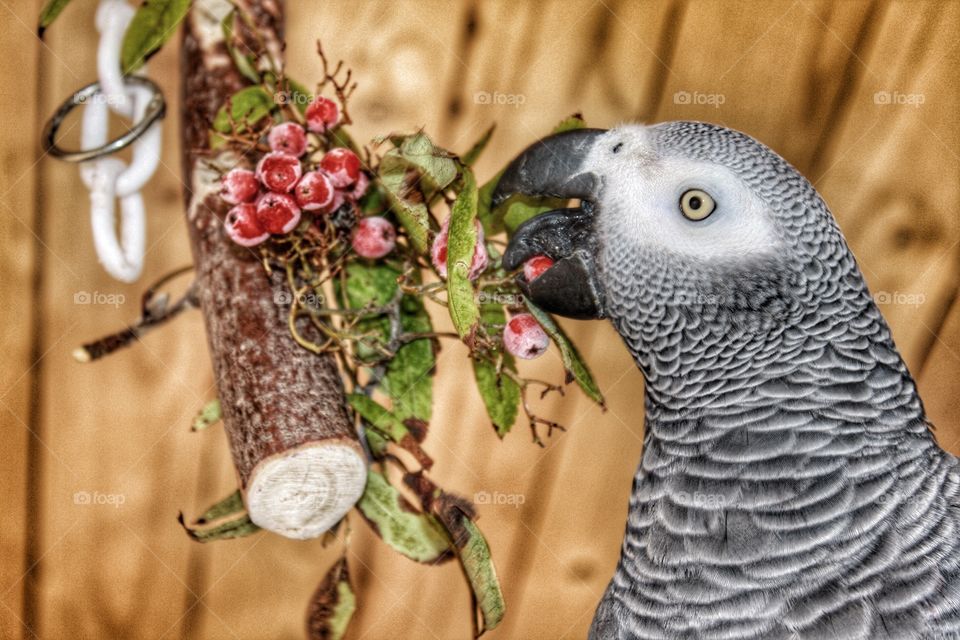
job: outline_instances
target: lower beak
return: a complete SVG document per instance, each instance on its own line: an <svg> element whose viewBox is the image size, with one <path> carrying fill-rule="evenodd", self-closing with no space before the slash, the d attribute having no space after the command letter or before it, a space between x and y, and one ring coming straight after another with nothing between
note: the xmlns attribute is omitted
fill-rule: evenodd
<svg viewBox="0 0 960 640"><path fill-rule="evenodd" d="M581 200L581 207L554 210L537 216L520 225L512 236L503 258L504 268L512 271L534 256L545 255L554 261L553 266L529 283L522 274L517 276L520 288L534 304L552 313L579 319L603 318L603 293L596 262L599 247L594 223L602 182L595 173L583 170L584 160L597 139L605 131L597 129L580 129L554 135L537 142L521 154L508 166L500 180L492 200L495 207L515 194Z"/></svg>

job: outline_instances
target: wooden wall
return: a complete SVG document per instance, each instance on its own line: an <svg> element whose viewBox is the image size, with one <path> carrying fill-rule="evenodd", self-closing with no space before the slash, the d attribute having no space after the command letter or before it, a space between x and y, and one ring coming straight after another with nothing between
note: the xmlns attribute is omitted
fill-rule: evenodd
<svg viewBox="0 0 960 640"><path fill-rule="evenodd" d="M361 84L353 109L359 138L423 126L445 146L463 150L493 121L500 127L478 171L482 179L561 118L580 109L595 127L633 120L703 119L744 130L776 149L815 182L839 220L887 317L946 448L960 452L960 305L955 304L960 273L959 2L689 1L561 0L547 2L406 0L289 2L289 67L301 80L316 77L315 38L352 65ZM235 486L222 432L189 433L189 418L214 393L201 320L195 313L149 336L140 345L94 365L80 366L69 357L73 346L135 318L142 284L190 260L182 218L176 108L165 123L163 164L145 194L149 205L149 250L141 285L112 283L97 264L88 229L86 198L75 168L40 156L37 133L58 102L94 76L93 0L72 3L41 45L33 34L40 0L0 2L5 34L0 40L0 164L0 306L2 310L0 408L4 442L0 449L0 638L299 638L306 600L333 556L317 542L296 542L269 535L204 546L189 542L175 521L178 510L194 513ZM618 555L630 482L641 449L641 379L608 325L567 322L610 401L604 414L574 393L544 403L543 413L561 418L570 429L539 450L521 425L503 444L494 436L462 366L463 350L450 345L440 357L439 404L427 443L441 483L469 496L481 491L522 496L522 506L481 506L481 522L495 553L510 612L491 638L583 638ZM362 605L351 638L469 638L469 596L456 566L426 568L394 555L355 519L352 564ZM179 85L175 46L151 61L151 72L175 104ZM560 361L554 353L529 367L531 375L557 377ZM76 503L77 492L114 496L119 506ZM77 304L85 291L117 304Z"/></svg>

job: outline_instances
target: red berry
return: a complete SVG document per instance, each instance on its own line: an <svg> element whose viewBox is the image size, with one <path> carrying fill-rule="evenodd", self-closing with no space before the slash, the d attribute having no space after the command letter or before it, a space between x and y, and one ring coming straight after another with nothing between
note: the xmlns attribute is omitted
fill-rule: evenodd
<svg viewBox="0 0 960 640"><path fill-rule="evenodd" d="M344 204L345 200L344 194L340 189L335 189L332 201L328 206L323 209L323 213L331 213L337 211Z"/></svg>
<svg viewBox="0 0 960 640"><path fill-rule="evenodd" d="M447 279L447 250L450 219L448 218L443 224L431 247L431 256L433 265L441 277ZM484 234L482 226L479 221L475 219L476 231L476 244L468 275L469 280L476 280L488 265L489 257L484 242Z"/></svg>
<svg viewBox="0 0 960 640"><path fill-rule="evenodd" d="M270 233L277 234L289 233L300 222L301 212L293 197L282 193L269 192L262 195L256 205L257 218L261 227Z"/></svg>
<svg viewBox="0 0 960 640"><path fill-rule="evenodd" d="M358 255L365 258L376 259L385 256L394 249L396 242L396 233L393 225L386 218L374 216L361 219L353 237L352 246Z"/></svg>
<svg viewBox="0 0 960 640"><path fill-rule="evenodd" d="M354 201L359 201L366 193L370 184L370 180L366 174L361 171L356 182L349 190L345 192L346 197Z"/></svg>
<svg viewBox="0 0 960 640"><path fill-rule="evenodd" d="M260 185L254 172L240 168L234 168L224 175L221 179L221 188L220 195L223 200L230 204L239 204L245 202L252 202L258 194Z"/></svg>
<svg viewBox="0 0 960 640"><path fill-rule="evenodd" d="M232 207L227 214L224 226L228 235L233 241L242 246L249 247L259 244L268 238L269 234L260 226L257 216L257 207L250 203L243 203Z"/></svg>
<svg viewBox="0 0 960 640"><path fill-rule="evenodd" d="M279 192L290 192L301 178L302 170L299 159L295 156L284 152L273 151L264 155L257 166L256 174L259 179L270 191Z"/></svg>
<svg viewBox="0 0 960 640"><path fill-rule="evenodd" d="M307 143L306 135L302 126L293 122L285 122L280 124L273 126L268 135L268 140L271 150L287 153L296 157L301 156L306 151Z"/></svg>
<svg viewBox="0 0 960 640"><path fill-rule="evenodd" d="M329 206L334 198L334 189L326 175L319 171L312 171L305 173L294 189L294 195L299 206L305 210L322 210Z"/></svg>
<svg viewBox="0 0 960 640"><path fill-rule="evenodd" d="M547 334L532 315L528 313L520 313L511 318L505 327L503 333L503 342L507 351L517 357L524 359L534 359L540 356L548 349L549 341Z"/></svg>
<svg viewBox="0 0 960 640"><path fill-rule="evenodd" d="M320 168L327 173L331 182L335 187L342 188L352 185L358 180L361 174L361 162L354 152L346 148L339 147L330 150L323 156L320 162Z"/></svg>
<svg viewBox="0 0 960 640"><path fill-rule="evenodd" d="M317 133L322 133L335 126L340 121L340 110L338 104L328 98L320 96L314 99L307 107L305 112L305 116L307 123L307 128L311 131Z"/></svg>
<svg viewBox="0 0 960 640"><path fill-rule="evenodd" d="M523 267L524 276L527 281L531 282L540 276L555 263L552 259L544 255L537 255L526 261Z"/></svg>

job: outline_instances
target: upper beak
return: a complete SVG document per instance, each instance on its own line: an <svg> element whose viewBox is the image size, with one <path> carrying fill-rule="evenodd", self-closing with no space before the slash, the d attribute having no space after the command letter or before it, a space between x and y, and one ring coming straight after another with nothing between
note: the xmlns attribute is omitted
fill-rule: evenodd
<svg viewBox="0 0 960 640"><path fill-rule="evenodd" d="M491 206L496 207L514 194L595 200L599 195L601 185L597 174L582 171L583 163L596 140L606 130L585 128L572 130L552 135L533 144L512 161L503 174L493 194Z"/></svg>
<svg viewBox="0 0 960 640"><path fill-rule="evenodd" d="M594 226L597 203L603 186L600 176L583 168L584 162L595 141L606 131L599 129L579 129L553 135L538 141L521 154L507 167L492 197L493 207L501 204L514 194L581 200L581 207L554 210L537 216L521 224L512 236L503 258L503 266L511 272L536 255L545 255L553 259L555 264L531 283L521 275L517 276L520 288L530 300L547 311L572 318L585 319L603 317L603 290L598 276L596 260L599 248Z"/></svg>

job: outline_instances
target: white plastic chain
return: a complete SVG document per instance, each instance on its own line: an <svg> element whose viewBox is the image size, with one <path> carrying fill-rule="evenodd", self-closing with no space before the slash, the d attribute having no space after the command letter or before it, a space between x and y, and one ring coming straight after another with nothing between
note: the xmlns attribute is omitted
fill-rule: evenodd
<svg viewBox="0 0 960 640"><path fill-rule="evenodd" d="M132 145L132 160L129 166L122 160L108 156L80 164L80 175L90 194L92 230L96 252L102 265L111 276L123 282L134 282L142 271L145 247L145 209L140 190L154 174L160 161L162 128L159 119ZM120 52L124 34L135 10L123 0L101 0L96 15L96 27L100 34L97 61L100 91L84 105L81 140L82 148L87 149L101 146L107 142L110 111L135 122L142 118L151 97L150 89L125 85L120 64ZM121 215L118 225L116 218L116 202L119 198ZM116 237L119 225L120 238Z"/></svg>

